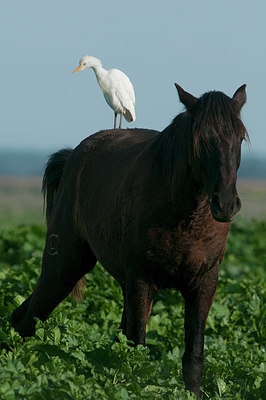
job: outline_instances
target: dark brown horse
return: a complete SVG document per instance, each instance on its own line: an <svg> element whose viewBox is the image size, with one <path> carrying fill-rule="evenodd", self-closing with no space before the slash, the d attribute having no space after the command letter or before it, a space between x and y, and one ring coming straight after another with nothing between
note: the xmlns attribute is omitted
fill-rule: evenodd
<svg viewBox="0 0 266 400"><path fill-rule="evenodd" d="M145 344L146 324L151 311L153 297L160 289L175 288L181 291L185 302L185 352L183 356L183 375L186 388L199 396L200 386L204 368L204 356L203 351L205 324L216 290L219 266L223 258L231 221L241 205L236 188L237 171L240 163L242 140L248 136L240 117L240 111L246 100L245 85L241 86L231 98L220 92L208 92L198 99L176 85L181 102L185 105L186 111L177 116L171 124L162 132L140 129L113 130L101 131L87 138L74 150L61 150L51 156L44 175L43 186L47 209L47 235L41 275L34 291L12 314L12 324L22 336L34 335L36 317L45 320L56 306L69 294L80 279L93 268L98 260L119 283L123 291L124 305L121 327L126 336L137 344Z"/></svg>

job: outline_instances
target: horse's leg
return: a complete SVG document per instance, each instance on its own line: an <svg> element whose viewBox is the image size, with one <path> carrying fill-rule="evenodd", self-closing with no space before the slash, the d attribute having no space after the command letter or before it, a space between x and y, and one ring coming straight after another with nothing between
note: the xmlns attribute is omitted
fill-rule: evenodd
<svg viewBox="0 0 266 400"><path fill-rule="evenodd" d="M217 265L207 273L199 286L195 289L187 293L182 293L185 300L185 351L182 359L183 369L183 377L186 389L196 394L197 398L199 398L200 390L200 385L204 370L204 335L207 317L214 298L218 280L218 265Z"/></svg>
<svg viewBox="0 0 266 400"><path fill-rule="evenodd" d="M22 337L34 335L36 321L35 323L34 316L44 321L58 304L70 293L72 289L81 277L95 266L96 260L87 243L80 243L77 239L71 238L65 239L64 248L62 249L59 243L51 245L48 238L43 256L42 271L34 291L13 313L11 317L11 325L19 332Z"/></svg>
<svg viewBox="0 0 266 400"><path fill-rule="evenodd" d="M145 345L146 326L149 316L151 312L153 298L157 292L157 289L152 285L146 282L143 279L133 278L131 274L131 279L127 279L126 285L126 289L125 308L123 313L122 324L124 321L126 322L125 327L126 335L128 339L133 341L135 345L140 344Z"/></svg>

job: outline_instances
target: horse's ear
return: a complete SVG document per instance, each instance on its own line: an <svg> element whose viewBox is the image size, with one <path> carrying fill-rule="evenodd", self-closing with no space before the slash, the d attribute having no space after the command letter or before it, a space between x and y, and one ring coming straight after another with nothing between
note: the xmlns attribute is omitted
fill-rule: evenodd
<svg viewBox="0 0 266 400"><path fill-rule="evenodd" d="M186 109L191 112L195 109L195 106L198 100L198 99L189 93L187 92L180 86L176 83L175 84L175 85L179 95L180 102L185 105Z"/></svg>
<svg viewBox="0 0 266 400"><path fill-rule="evenodd" d="M233 100L235 101L237 108L237 112L240 113L241 109L246 102L247 98L246 91L246 83L239 88L237 90L233 96Z"/></svg>

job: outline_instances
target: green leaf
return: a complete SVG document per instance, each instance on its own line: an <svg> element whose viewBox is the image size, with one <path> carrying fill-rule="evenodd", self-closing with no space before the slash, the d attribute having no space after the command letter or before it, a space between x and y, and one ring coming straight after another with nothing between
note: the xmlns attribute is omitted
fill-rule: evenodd
<svg viewBox="0 0 266 400"><path fill-rule="evenodd" d="M221 378L217 378L217 384L220 397L226 392L226 383Z"/></svg>
<svg viewBox="0 0 266 400"><path fill-rule="evenodd" d="M16 297L15 295L14 302L17 306L19 306L25 301L25 297L21 296L22 295L17 295Z"/></svg>
<svg viewBox="0 0 266 400"><path fill-rule="evenodd" d="M61 337L61 333L60 329L56 326L53 330L54 336L54 341L55 345L58 345L60 342Z"/></svg>
<svg viewBox="0 0 266 400"><path fill-rule="evenodd" d="M32 346L32 349L40 352L45 353L50 356L57 356L65 360L70 362L72 358L70 355L69 355L64 351L58 348L57 346L48 344L38 344Z"/></svg>

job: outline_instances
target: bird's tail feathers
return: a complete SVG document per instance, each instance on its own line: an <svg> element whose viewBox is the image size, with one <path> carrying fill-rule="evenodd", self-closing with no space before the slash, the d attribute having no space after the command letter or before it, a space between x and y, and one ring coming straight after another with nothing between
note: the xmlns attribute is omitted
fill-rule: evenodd
<svg viewBox="0 0 266 400"><path fill-rule="evenodd" d="M125 111L124 115L125 119L129 122L135 121L136 119L135 111L134 108L131 110L130 110L126 108Z"/></svg>

